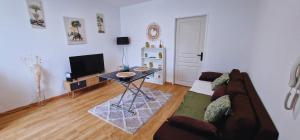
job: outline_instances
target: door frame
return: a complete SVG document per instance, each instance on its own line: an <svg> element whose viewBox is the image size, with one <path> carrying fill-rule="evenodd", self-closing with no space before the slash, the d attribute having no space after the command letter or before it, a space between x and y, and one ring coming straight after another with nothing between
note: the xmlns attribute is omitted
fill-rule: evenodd
<svg viewBox="0 0 300 140"><path fill-rule="evenodd" d="M208 30L209 14L205 13L207 14L202 14L193 16L181 17L175 18L175 26L174 41L174 50L173 65L173 79L172 83L173 85L175 84L176 70L176 54L177 42L176 44L177 40L176 40L177 38L177 21L180 19L197 18L195 17L205 17L206 19L205 32L204 45L204 49L203 51L205 55L205 48L207 47L207 40ZM203 61L204 63L205 59L206 54L203 58L203 59L202 63Z"/></svg>

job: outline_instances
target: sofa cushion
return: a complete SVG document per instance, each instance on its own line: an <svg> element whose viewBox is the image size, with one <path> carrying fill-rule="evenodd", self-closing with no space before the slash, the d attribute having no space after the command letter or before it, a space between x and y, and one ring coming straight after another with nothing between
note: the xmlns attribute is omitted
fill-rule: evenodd
<svg viewBox="0 0 300 140"><path fill-rule="evenodd" d="M227 86L223 85L222 85L218 87L217 87L214 92L211 98L211 101L213 101L227 94L226 93Z"/></svg>
<svg viewBox="0 0 300 140"><path fill-rule="evenodd" d="M190 91L203 94L207 95L212 96L212 94L215 92L211 89L212 85L211 87L211 82L199 80L195 80L190 90Z"/></svg>
<svg viewBox="0 0 300 140"><path fill-rule="evenodd" d="M230 114L228 117L223 130L223 136L225 140L248 140L252 139L256 131L256 123L257 123L255 115L250 102L248 96L244 95L236 95L232 100L232 109Z"/></svg>
<svg viewBox="0 0 300 140"><path fill-rule="evenodd" d="M191 131L198 134L205 136L212 137L216 137L217 135L217 129L213 124L203 121L194 119L189 117L181 116L174 116L169 119L170 124L171 124L179 128L181 128L185 130Z"/></svg>
<svg viewBox="0 0 300 140"><path fill-rule="evenodd" d="M185 116L200 120L203 120L204 116L204 113L206 108L209 104L211 99L211 96L197 93L189 91L188 91L184 98L183 102L181 104L178 109L175 113L174 115L177 116Z"/></svg>
<svg viewBox="0 0 300 140"><path fill-rule="evenodd" d="M229 74L228 73L224 73L223 75L216 79L212 82L212 89L214 90L219 86L225 83L229 80Z"/></svg>
<svg viewBox="0 0 300 140"><path fill-rule="evenodd" d="M232 81L239 80L243 80L243 76L238 69L234 69L230 72L229 76L231 81L232 79Z"/></svg>
<svg viewBox="0 0 300 140"><path fill-rule="evenodd" d="M230 99L229 100L229 95L225 95L210 103L207 108L204 115L204 120L212 123L216 123L220 121L225 114L230 110L231 106Z"/></svg>
<svg viewBox="0 0 300 140"><path fill-rule="evenodd" d="M199 80L206 81L210 81L211 82L218 78L222 75L222 73L214 72L202 72L201 76L200 76Z"/></svg>
<svg viewBox="0 0 300 140"><path fill-rule="evenodd" d="M241 94L246 94L246 90L244 86L243 81L238 81L240 80L234 81L230 80L227 87L226 93L232 96L234 95Z"/></svg>

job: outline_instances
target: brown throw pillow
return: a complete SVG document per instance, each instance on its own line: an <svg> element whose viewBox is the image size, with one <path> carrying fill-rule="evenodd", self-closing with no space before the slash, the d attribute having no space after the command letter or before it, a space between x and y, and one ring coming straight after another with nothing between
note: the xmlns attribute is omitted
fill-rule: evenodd
<svg viewBox="0 0 300 140"><path fill-rule="evenodd" d="M252 137L256 130L257 121L249 99L248 96L244 95L236 95L232 100L232 108L231 113L228 117L224 127L223 134L225 138L225 140L249 140L253 138L254 137Z"/></svg>
<svg viewBox="0 0 300 140"><path fill-rule="evenodd" d="M239 81L234 81L230 80L227 87L226 93L232 96L234 95L241 94L246 94L246 90L244 86L243 81L237 80Z"/></svg>
<svg viewBox="0 0 300 140"><path fill-rule="evenodd" d="M218 78L222 75L222 73L214 72L203 72L200 77L199 80L206 81L210 81L211 82Z"/></svg>
<svg viewBox="0 0 300 140"><path fill-rule="evenodd" d="M231 81L242 80L243 80L243 76L242 75L238 69L233 69L229 75Z"/></svg>
<svg viewBox="0 0 300 140"><path fill-rule="evenodd" d="M226 95L226 91L227 87L226 85L222 85L218 87L217 87L214 92L211 98L211 101L213 101L225 95Z"/></svg>
<svg viewBox="0 0 300 140"><path fill-rule="evenodd" d="M192 131L200 135L202 135L212 137L216 137L217 135L217 128L212 124L201 120L197 120L189 117L181 116L174 116L170 118L169 117L169 122L174 126L187 130Z"/></svg>

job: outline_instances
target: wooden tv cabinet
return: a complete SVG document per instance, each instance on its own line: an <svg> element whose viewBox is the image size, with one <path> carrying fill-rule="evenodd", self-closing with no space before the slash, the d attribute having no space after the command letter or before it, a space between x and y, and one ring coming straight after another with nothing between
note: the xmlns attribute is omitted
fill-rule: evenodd
<svg viewBox="0 0 300 140"><path fill-rule="evenodd" d="M94 74L96 75L91 75L83 77L77 79L72 81L73 82L67 81L65 81L64 84L65 89L68 91L68 95L71 95L73 99L75 97L75 93L76 91L84 89L98 84L103 83L107 81L107 79L104 79L100 77L100 74Z"/></svg>

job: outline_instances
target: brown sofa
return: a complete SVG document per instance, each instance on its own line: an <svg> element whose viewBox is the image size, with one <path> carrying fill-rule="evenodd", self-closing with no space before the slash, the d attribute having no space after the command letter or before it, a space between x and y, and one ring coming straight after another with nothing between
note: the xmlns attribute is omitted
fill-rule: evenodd
<svg viewBox="0 0 300 140"><path fill-rule="evenodd" d="M227 86L226 92L230 97L231 102L232 106L232 110L230 114L220 122L216 124L209 124L201 120L198 120L194 118L177 116L175 114L164 123L158 130L154 135L153 139L156 140L277 140L279 134L269 115L262 102L257 94L255 89L247 73L240 73L239 70L233 70L230 74L230 79ZM211 81L214 80L207 78ZM208 80L204 78L203 80Z"/></svg>

